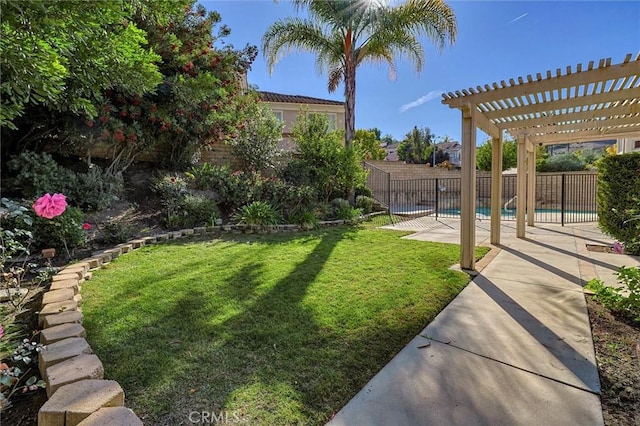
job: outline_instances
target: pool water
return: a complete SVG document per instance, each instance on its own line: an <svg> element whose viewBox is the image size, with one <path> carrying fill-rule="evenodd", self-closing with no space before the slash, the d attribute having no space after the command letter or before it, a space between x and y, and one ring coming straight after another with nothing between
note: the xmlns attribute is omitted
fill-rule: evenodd
<svg viewBox="0 0 640 426"><path fill-rule="evenodd" d="M565 215L570 214L575 215L592 216L596 217L598 212L592 211L569 210L565 210ZM476 216L481 216L490 217L491 213L491 209L488 207L477 207L476 210ZM560 215L563 211L556 209L536 209L535 212L537 214L555 214ZM452 215L460 216L460 209L444 209L439 211L439 214ZM501 209L502 216L515 217L516 213L516 209Z"/></svg>

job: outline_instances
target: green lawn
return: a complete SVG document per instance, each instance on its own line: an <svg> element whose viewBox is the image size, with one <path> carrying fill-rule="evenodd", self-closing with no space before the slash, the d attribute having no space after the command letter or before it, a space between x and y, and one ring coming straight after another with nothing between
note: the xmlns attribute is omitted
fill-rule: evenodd
<svg viewBox="0 0 640 426"><path fill-rule="evenodd" d="M83 286L84 314L89 343L105 365L105 377L119 381L126 393L126 403L148 424L189 424L189 413L204 412L220 415L220 410L253 424L323 424L442 309L469 281L468 275L447 269L459 260L459 246L400 239L402 233L377 229L339 227L298 234L260 235L229 235L213 240L181 240L145 247L114 261Z"/></svg>

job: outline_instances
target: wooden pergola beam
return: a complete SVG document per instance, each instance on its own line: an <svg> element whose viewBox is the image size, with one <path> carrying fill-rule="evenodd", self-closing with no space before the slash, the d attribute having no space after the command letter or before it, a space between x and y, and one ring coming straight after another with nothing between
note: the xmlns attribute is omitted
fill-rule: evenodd
<svg viewBox="0 0 640 426"><path fill-rule="evenodd" d="M620 118L611 118L596 120L591 120L567 124L543 126L532 126L527 129L531 135L542 134L547 134L574 130L575 131L585 130L608 129L629 125L640 125L640 115L635 115L635 116Z"/></svg>
<svg viewBox="0 0 640 426"><path fill-rule="evenodd" d="M635 74L640 74L640 54L635 60L608 66L604 63L600 67L579 72L561 75L558 68L555 78L549 70L544 80L539 73L536 81L529 81L529 75L526 83L506 85L502 80L502 87L498 88L496 83L493 83L493 89L485 84L485 90L480 92L469 88L470 96L456 96L449 92L445 101L451 108L459 108L466 103L480 103L553 91L559 88L568 88L588 85L604 81L616 80ZM515 81L511 78L510 83ZM568 71L572 70L568 67Z"/></svg>
<svg viewBox="0 0 640 426"><path fill-rule="evenodd" d="M632 88L573 98L563 99L511 108L505 108L492 111L488 111L483 113L489 120L504 119L538 113L555 113L555 111L560 111L571 108L588 107L595 105L619 102L623 102L632 100L637 101L640 99L640 86Z"/></svg>
<svg viewBox="0 0 640 426"><path fill-rule="evenodd" d="M592 135L588 137L589 142L601 141L606 140L611 140L623 138L640 138L640 129L636 132ZM566 136L562 139L552 140L550 135L544 135L550 139L548 141L536 140L534 137L532 141L539 145L554 145L578 142L585 142L584 137L572 136Z"/></svg>
<svg viewBox="0 0 640 426"><path fill-rule="evenodd" d="M598 130L589 130L563 133L540 135L531 136L530 139L533 143L551 144L577 142L581 142L625 138L640 136L640 126L634 126L627 129L615 129L609 132Z"/></svg>
<svg viewBox="0 0 640 426"><path fill-rule="evenodd" d="M591 109L584 111L570 113L556 114L550 114L543 116L524 119L513 119L512 121L494 122L495 126L502 130L514 130L527 128L533 126L539 126L561 124L565 124L577 120L584 120L608 118L638 114L640 114L640 102L636 102L620 106L610 107L604 107L597 109Z"/></svg>

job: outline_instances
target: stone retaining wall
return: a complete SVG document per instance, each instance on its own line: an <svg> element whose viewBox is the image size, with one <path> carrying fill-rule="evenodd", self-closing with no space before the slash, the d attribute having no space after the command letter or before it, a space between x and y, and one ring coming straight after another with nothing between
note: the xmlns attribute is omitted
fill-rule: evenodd
<svg viewBox="0 0 640 426"><path fill-rule="evenodd" d="M104 426L123 425L132 426L143 425L142 421L129 409L125 407L124 391L116 381L104 379L104 368L99 358L94 354L86 339L86 331L82 325L83 317L81 307L82 297L80 292L82 283L91 278L92 272L122 255L149 244L200 234L245 233L275 233L299 231L303 229L300 225L279 225L267 227L244 225L221 225L173 231L133 240L110 249L94 252L93 256L64 267L53 277L48 291L43 296L41 309L38 315L38 322L42 329L40 338L46 349L39 353L39 368L46 385L48 400L38 412L38 426ZM342 225L350 222L343 220L319 222L320 227Z"/></svg>

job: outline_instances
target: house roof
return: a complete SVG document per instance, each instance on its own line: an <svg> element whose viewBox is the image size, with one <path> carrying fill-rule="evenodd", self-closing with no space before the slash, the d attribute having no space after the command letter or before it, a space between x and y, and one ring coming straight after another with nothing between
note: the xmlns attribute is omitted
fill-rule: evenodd
<svg viewBox="0 0 640 426"><path fill-rule="evenodd" d="M263 101L272 102L286 103L305 104L315 104L334 105L343 106L346 102L331 100L323 99L312 97L300 95L292 95L276 93L273 92L259 91L260 96Z"/></svg>
<svg viewBox="0 0 640 426"><path fill-rule="evenodd" d="M452 142L443 142L437 145L439 149L443 150L443 151L451 149L461 149L461 146L459 142L455 141L450 141Z"/></svg>

